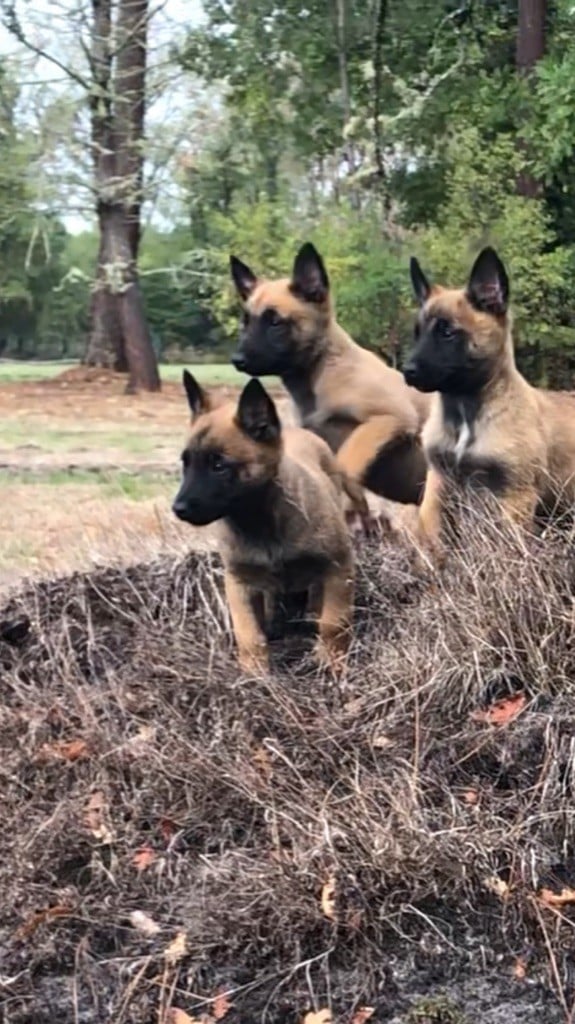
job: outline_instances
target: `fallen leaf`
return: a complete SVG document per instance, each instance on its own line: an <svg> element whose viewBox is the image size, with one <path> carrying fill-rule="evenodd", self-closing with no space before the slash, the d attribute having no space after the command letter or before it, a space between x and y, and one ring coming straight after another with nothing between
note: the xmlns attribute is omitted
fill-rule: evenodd
<svg viewBox="0 0 575 1024"><path fill-rule="evenodd" d="M526 976L527 972L527 967L525 959L522 957L518 957L515 962L512 973L513 977L517 980L524 980Z"/></svg>
<svg viewBox="0 0 575 1024"><path fill-rule="evenodd" d="M323 1009L317 1012L311 1012L307 1013L303 1020L302 1024L332 1024L333 1020L331 1012L327 1009Z"/></svg>
<svg viewBox="0 0 575 1024"><path fill-rule="evenodd" d="M42 760L47 760L51 758L56 758L69 761L74 761L90 756L87 743L82 738L70 741L58 741L43 744L38 753L38 758Z"/></svg>
<svg viewBox="0 0 575 1024"><path fill-rule="evenodd" d="M146 846L135 853L132 858L132 863L135 867L139 874L147 869L156 859L156 852L151 847Z"/></svg>
<svg viewBox="0 0 575 1024"><path fill-rule="evenodd" d="M62 905L57 905L34 912L17 930L15 938L22 939L29 938L43 924L58 918L69 917L73 910L68 906Z"/></svg>
<svg viewBox="0 0 575 1024"><path fill-rule="evenodd" d="M92 793L87 803L83 819L85 827L92 833L94 837L104 843L110 844L113 840L113 834L107 822L108 810L108 805L103 791L97 790Z"/></svg>
<svg viewBox="0 0 575 1024"><path fill-rule="evenodd" d="M372 740L372 747L376 749L385 749L393 745L393 741L388 737L382 734L375 736Z"/></svg>
<svg viewBox="0 0 575 1024"><path fill-rule="evenodd" d="M207 1018L203 1017L203 1018L190 1017L185 1011L177 1008L171 1008L168 1012L166 1020L166 1024L207 1024Z"/></svg>
<svg viewBox="0 0 575 1024"><path fill-rule="evenodd" d="M336 882L334 876L330 876L322 888L321 901L321 908L324 915L331 920L334 920L336 915Z"/></svg>
<svg viewBox="0 0 575 1024"><path fill-rule="evenodd" d="M525 707L527 700L525 693L517 693L512 696L504 698L495 702L486 709L480 709L473 711L471 717L476 721L492 725L505 725L516 717Z"/></svg>
<svg viewBox="0 0 575 1024"><path fill-rule="evenodd" d="M485 877L484 882L485 886L497 895L504 900L508 897L510 889L508 883L496 875Z"/></svg>
<svg viewBox="0 0 575 1024"><path fill-rule="evenodd" d="M359 1007L352 1019L351 1024L363 1024L372 1018L375 1012L375 1007Z"/></svg>
<svg viewBox="0 0 575 1024"><path fill-rule="evenodd" d="M257 768L259 769L266 780L270 779L273 773L271 760L268 751L262 746L258 747L252 755L252 759Z"/></svg>
<svg viewBox="0 0 575 1024"><path fill-rule="evenodd" d="M540 889L538 896L540 901L545 904L552 907L562 906L566 904L575 903L575 890L567 887L565 887L558 892L552 890L544 887Z"/></svg>
<svg viewBox="0 0 575 1024"><path fill-rule="evenodd" d="M479 792L475 789L469 789L464 792L463 797L464 802L470 805L476 805L479 800Z"/></svg>
<svg viewBox="0 0 575 1024"><path fill-rule="evenodd" d="M181 959L186 955L187 949L187 937L185 931L180 931L172 942L168 945L164 951L164 956L168 963L172 965L176 964Z"/></svg>
<svg viewBox="0 0 575 1024"><path fill-rule="evenodd" d="M135 910L130 915L130 921L133 927L145 935L151 937L159 933L161 930L160 926L147 914L139 910Z"/></svg>
<svg viewBox="0 0 575 1024"><path fill-rule="evenodd" d="M212 1003L212 1013L215 1020L220 1020L225 1017L232 1006L232 1003L225 992L222 992L217 994Z"/></svg>
<svg viewBox="0 0 575 1024"><path fill-rule="evenodd" d="M163 817L160 822L160 830L163 840L168 844L178 830L178 826L175 821L168 817Z"/></svg>

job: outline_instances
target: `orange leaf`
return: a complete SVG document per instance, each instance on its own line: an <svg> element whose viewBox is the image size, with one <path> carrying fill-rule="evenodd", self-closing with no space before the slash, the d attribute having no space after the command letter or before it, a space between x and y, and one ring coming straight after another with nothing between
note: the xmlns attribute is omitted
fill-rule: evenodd
<svg viewBox="0 0 575 1024"><path fill-rule="evenodd" d="M334 920L336 915L336 882L334 876L330 876L322 888L321 901L321 908L324 915L331 920Z"/></svg>
<svg viewBox="0 0 575 1024"><path fill-rule="evenodd" d="M352 1019L351 1024L363 1024L372 1018L375 1012L375 1007L360 1007L354 1015Z"/></svg>
<svg viewBox="0 0 575 1024"><path fill-rule="evenodd" d="M62 905L56 905L58 906L48 907L33 913L20 927L16 933L16 938L21 939L29 938L41 925L49 921L57 918L68 917L72 912L70 907Z"/></svg>
<svg viewBox="0 0 575 1024"><path fill-rule="evenodd" d="M171 1008L168 1013L166 1024L204 1024L205 1018L192 1018L183 1010L176 1008Z"/></svg>
<svg viewBox="0 0 575 1024"><path fill-rule="evenodd" d="M518 957L514 965L512 973L514 978L517 980L524 980L526 976L527 972L527 967L525 959L522 957Z"/></svg>
<svg viewBox="0 0 575 1024"><path fill-rule="evenodd" d="M87 743L82 738L70 741L58 741L51 743L44 743L40 749L38 756L43 760L51 758L57 758L69 761L74 761L90 756Z"/></svg>
<svg viewBox="0 0 575 1024"><path fill-rule="evenodd" d="M471 716L476 721L492 725L505 725L516 717L525 707L527 700L525 693L518 693L510 697L497 701L487 708L474 711Z"/></svg>
<svg viewBox="0 0 575 1024"><path fill-rule="evenodd" d="M333 1024L333 1018L331 1012L327 1009L323 1009L317 1012L311 1012L307 1013L303 1020L302 1024Z"/></svg>
<svg viewBox="0 0 575 1024"><path fill-rule="evenodd" d="M212 1010L213 1016L216 1021L224 1018L232 1006L232 1003L225 992L222 992L217 994L212 1004Z"/></svg>
<svg viewBox="0 0 575 1024"><path fill-rule="evenodd" d="M575 903L575 890L565 886L560 892L555 892L547 888L543 888L539 891L538 895L541 902L551 907L558 907L566 904Z"/></svg>
<svg viewBox="0 0 575 1024"><path fill-rule="evenodd" d="M136 868L139 874L147 869L156 859L156 853L151 847L147 846L133 854L132 863Z"/></svg>

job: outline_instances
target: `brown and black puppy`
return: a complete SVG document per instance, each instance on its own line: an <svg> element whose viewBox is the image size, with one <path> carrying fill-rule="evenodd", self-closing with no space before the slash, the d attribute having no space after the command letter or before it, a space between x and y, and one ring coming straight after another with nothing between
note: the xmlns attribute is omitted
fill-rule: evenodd
<svg viewBox="0 0 575 1024"><path fill-rule="evenodd" d="M320 256L309 242L301 248L295 260L291 278L275 280L258 279L248 266L231 256L231 273L244 308L238 349L232 360L237 369L254 376L279 375L297 407L301 425L324 438L338 457L338 462L349 475L378 495L399 502L418 502L422 494L426 468L420 441L420 432L429 407L429 398L406 385L401 373L385 364L374 354L356 344L335 320L327 272Z"/></svg>
<svg viewBox="0 0 575 1024"><path fill-rule="evenodd" d="M498 497L504 510L516 521L531 527L537 514L571 507L575 499L575 400L570 394L535 389L522 377L515 365L509 307L509 281L503 264L492 248L484 248L476 260L465 289L451 289L429 284L416 259L411 260L411 278L421 308L415 327L415 347L403 370L407 382L425 392L435 392L431 412L423 431L423 443L429 466L424 497L417 517L422 539L439 540L444 506L452 489L483 487Z"/></svg>
<svg viewBox="0 0 575 1024"><path fill-rule="evenodd" d="M277 593L302 593L307 591L319 616L319 658L336 669L342 665L350 640L354 586L354 565L350 538L344 515L344 489L363 514L365 502L361 488L345 478L326 443L311 433L295 427L282 430L275 406L257 379L248 382L238 401L215 406L188 371L184 371L184 383L192 416L191 437L182 455L183 479L172 509L179 518L199 527L218 520L225 571L225 587L242 669L251 672L265 671L268 663L265 621L271 601Z"/></svg>

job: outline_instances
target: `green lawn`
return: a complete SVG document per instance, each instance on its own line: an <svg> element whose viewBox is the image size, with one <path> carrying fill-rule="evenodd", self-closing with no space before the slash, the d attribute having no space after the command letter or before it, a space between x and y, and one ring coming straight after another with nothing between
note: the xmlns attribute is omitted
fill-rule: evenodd
<svg viewBox="0 0 575 1024"><path fill-rule="evenodd" d="M75 363L60 361L56 362L26 361L0 361L0 382L43 380L56 376ZM207 385L236 385L240 386L248 380L245 375L240 373L230 364L195 364L188 367L200 383ZM168 381L180 381L184 365L176 364L161 364L160 371L162 379ZM277 383L276 378L265 378L270 385Z"/></svg>

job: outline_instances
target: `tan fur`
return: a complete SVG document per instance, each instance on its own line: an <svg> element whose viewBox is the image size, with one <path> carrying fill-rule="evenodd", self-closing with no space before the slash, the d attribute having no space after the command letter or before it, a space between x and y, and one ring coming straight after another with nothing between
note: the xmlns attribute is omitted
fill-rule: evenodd
<svg viewBox="0 0 575 1024"><path fill-rule="evenodd" d="M503 510L516 522L528 527L532 526L536 510L571 508L575 500L575 399L572 395L533 388L515 366L510 315L498 317L475 311L463 291L434 287L423 312L447 318L470 333L473 347L492 361L490 381L483 390L480 411L473 425L473 437L465 453L474 458L495 460L503 466L509 482L500 498ZM418 526L422 538L436 543L440 537L444 505L453 481L431 466L428 473L423 501L419 511ZM453 427L445 421L441 397L435 394L429 417L423 431L424 447L429 459L432 452L455 453L459 440Z"/></svg>
<svg viewBox="0 0 575 1024"><path fill-rule="evenodd" d="M302 348L321 342L321 355L306 381L313 393L315 408L310 414L300 411L302 426L315 430L336 450L341 466L350 476L364 484L369 476L371 488L377 493L401 501L414 501L422 486L425 470L419 435L430 406L429 397L407 386L401 373L385 364L379 357L355 343L336 321L330 298L322 303L308 303L292 293L290 278L271 281L259 280L245 304L250 313L258 315L271 308L295 324L298 345Z"/></svg>
<svg viewBox="0 0 575 1024"><path fill-rule="evenodd" d="M315 592L319 625L318 657L334 670L342 669L350 640L354 589L354 566L351 542L344 515L344 495L362 516L366 513L363 491L353 481L349 481L326 444L318 437L298 427L283 429L277 444L265 444L254 441L240 430L236 421L237 405L229 403L214 407L206 401L204 410L194 419L188 447L205 445L215 447L242 464L241 472L245 479L276 484L273 505L263 511L261 544L257 525L248 536L225 518L216 524L225 568L225 586L241 667L248 672L264 673L268 666L268 651L265 633L265 620L277 593L282 591Z"/></svg>

